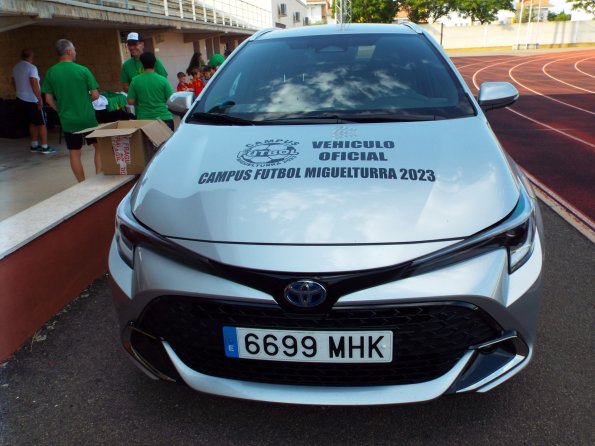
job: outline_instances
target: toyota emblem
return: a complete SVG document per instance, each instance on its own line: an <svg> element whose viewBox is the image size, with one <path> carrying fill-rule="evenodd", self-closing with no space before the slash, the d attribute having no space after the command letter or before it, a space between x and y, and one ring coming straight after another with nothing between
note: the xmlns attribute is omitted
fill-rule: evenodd
<svg viewBox="0 0 595 446"><path fill-rule="evenodd" d="M319 283L309 280L298 280L287 285L284 290L284 296L287 301L293 305L304 308L316 307L324 302L326 298L326 289Z"/></svg>

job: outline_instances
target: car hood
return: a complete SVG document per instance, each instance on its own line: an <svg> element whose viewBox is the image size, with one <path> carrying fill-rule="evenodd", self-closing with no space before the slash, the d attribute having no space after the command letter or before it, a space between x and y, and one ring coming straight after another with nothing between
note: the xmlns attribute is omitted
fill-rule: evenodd
<svg viewBox="0 0 595 446"><path fill-rule="evenodd" d="M133 213L140 222L163 236L197 241L274 244L371 244L424 242L463 238L483 230L502 219L513 210L518 198L517 186L503 152L485 120L479 117L425 122L325 125L222 126L183 124L154 158L139 181L133 197Z"/></svg>

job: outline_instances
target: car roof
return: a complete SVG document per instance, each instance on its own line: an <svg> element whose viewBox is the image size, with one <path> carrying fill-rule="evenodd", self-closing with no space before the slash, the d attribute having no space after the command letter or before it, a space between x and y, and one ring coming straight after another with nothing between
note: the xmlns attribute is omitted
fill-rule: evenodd
<svg viewBox="0 0 595 446"><path fill-rule="evenodd" d="M255 34L251 40L260 40L297 37L310 36L318 36L342 34L348 35L359 34L418 34L422 32L420 28L416 25L411 23L406 23L402 24L359 24L337 25L322 25L308 26L286 29L273 28L260 31Z"/></svg>

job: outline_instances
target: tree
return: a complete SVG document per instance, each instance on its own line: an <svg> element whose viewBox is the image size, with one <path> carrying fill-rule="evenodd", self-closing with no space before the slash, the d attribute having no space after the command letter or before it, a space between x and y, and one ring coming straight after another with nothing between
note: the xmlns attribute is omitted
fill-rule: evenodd
<svg viewBox="0 0 595 446"><path fill-rule="evenodd" d="M488 23L494 21L497 17L497 12L502 9L514 11L514 9L512 0L457 0L457 10L462 16L471 18L472 22L478 21L482 24Z"/></svg>
<svg viewBox="0 0 595 446"><path fill-rule="evenodd" d="M572 9L582 9L589 13L591 13L595 14L595 0L582 0L578 1L572 0L567 0L567 3L573 3Z"/></svg>
<svg viewBox="0 0 595 446"><path fill-rule="evenodd" d="M356 23L392 23L396 14L400 2L392 0L352 0L352 20Z"/></svg>
<svg viewBox="0 0 595 446"><path fill-rule="evenodd" d="M412 22L419 23L425 23L429 21L435 21L440 18L447 15L450 12L455 9L456 0L405 0L403 7L408 10L408 17Z"/></svg>
<svg viewBox="0 0 595 446"><path fill-rule="evenodd" d="M571 19L571 15L563 12L561 12L557 14L553 12L548 12L548 15L547 20L550 21L570 21Z"/></svg>

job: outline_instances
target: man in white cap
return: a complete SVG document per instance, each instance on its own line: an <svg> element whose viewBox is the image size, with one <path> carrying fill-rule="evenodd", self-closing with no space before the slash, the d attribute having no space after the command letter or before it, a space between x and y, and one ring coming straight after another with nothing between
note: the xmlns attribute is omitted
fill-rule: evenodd
<svg viewBox="0 0 595 446"><path fill-rule="evenodd" d="M127 92L132 78L145 71L139 58L144 50L144 42L142 36L136 32L130 32L127 37L127 47L132 57L122 65L121 74L121 81L123 85L123 89ZM157 58L154 72L167 78L167 73L161 61Z"/></svg>

